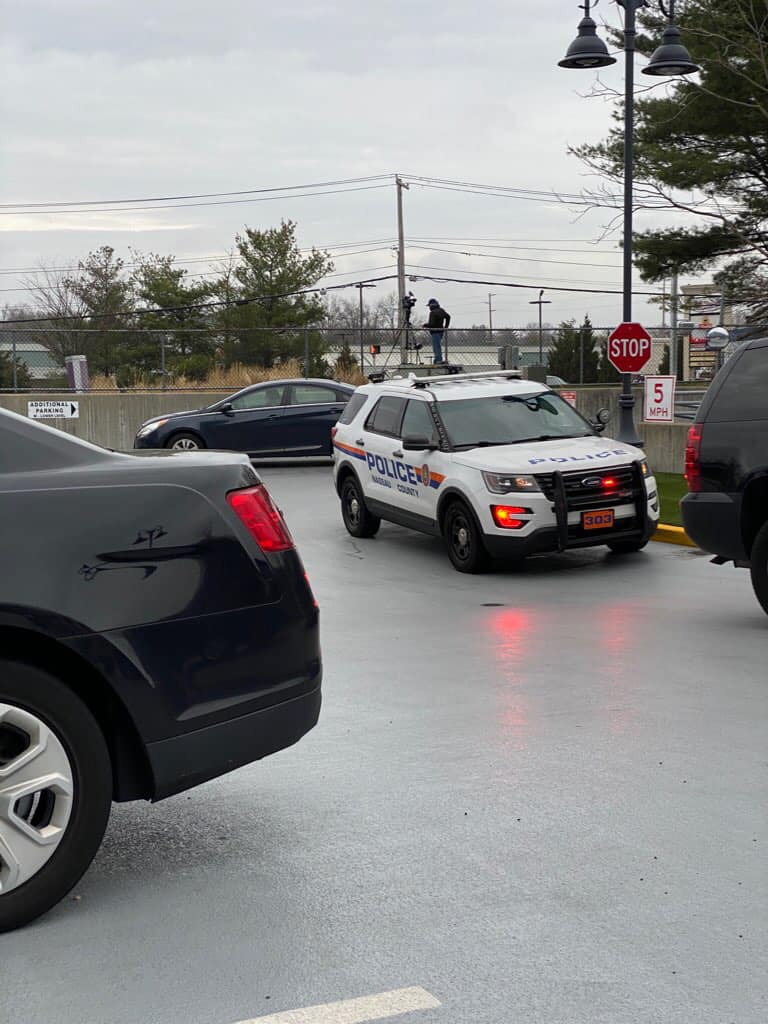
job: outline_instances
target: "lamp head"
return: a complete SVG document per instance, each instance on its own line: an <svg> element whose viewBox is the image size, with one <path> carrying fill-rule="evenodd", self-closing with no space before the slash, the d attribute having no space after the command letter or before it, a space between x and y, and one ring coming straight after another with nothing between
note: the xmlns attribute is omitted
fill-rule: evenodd
<svg viewBox="0 0 768 1024"><path fill-rule="evenodd" d="M559 62L559 66L566 68L585 69L609 66L616 63L616 59L609 54L606 44L597 34L596 25L589 12L589 2L585 6L586 12L579 25L578 34L568 48L565 58Z"/></svg>
<svg viewBox="0 0 768 1024"><path fill-rule="evenodd" d="M682 44L680 32L676 25L670 23L664 31L661 44L653 54L647 67L641 70L643 74L656 77L673 77L694 74L700 70L699 66L694 63L686 47Z"/></svg>

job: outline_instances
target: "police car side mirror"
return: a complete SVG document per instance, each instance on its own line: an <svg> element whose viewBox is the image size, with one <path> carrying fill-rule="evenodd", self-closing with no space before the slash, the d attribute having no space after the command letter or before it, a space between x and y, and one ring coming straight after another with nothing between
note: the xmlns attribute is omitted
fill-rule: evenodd
<svg viewBox="0 0 768 1024"><path fill-rule="evenodd" d="M592 425L596 432L600 433L604 431L606 426L612 417L610 410L603 408L598 411L595 418L592 422Z"/></svg>
<svg viewBox="0 0 768 1024"><path fill-rule="evenodd" d="M437 447L433 441L426 436L412 435L408 435L402 438L402 447L404 451L416 451L435 450Z"/></svg>

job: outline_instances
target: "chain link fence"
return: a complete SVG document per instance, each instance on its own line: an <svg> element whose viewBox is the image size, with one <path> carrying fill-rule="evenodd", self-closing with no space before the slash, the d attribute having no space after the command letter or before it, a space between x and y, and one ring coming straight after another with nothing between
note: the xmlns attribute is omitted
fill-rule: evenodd
<svg viewBox="0 0 768 1024"><path fill-rule="evenodd" d="M336 326L229 329L225 331L179 329L161 330L136 328L94 329L4 325L0 321L0 392L159 390L233 391L260 381L288 377L329 377L361 384L370 373L399 374L401 369L429 365L434 361L429 331L413 328ZM568 372L559 374L567 384L611 382L616 378L596 376L601 349L613 327L593 327L590 334L576 326L567 337L562 328L448 329L442 340L444 359L469 371L549 365L552 350L568 354L554 365L568 365ZM721 363L746 338L768 333L768 326L731 327L732 343L722 356L706 349L706 331L678 332L684 357L680 375L687 381L709 381ZM649 329L654 341L649 371L663 369L671 335L668 326Z"/></svg>

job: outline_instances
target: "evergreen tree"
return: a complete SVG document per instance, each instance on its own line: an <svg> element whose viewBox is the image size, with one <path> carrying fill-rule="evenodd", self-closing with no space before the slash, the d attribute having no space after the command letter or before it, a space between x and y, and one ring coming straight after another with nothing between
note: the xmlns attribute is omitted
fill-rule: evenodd
<svg viewBox="0 0 768 1024"><path fill-rule="evenodd" d="M218 291L226 291L229 300L244 304L228 308L217 320L226 330L224 356L226 363L240 362L270 367L287 359L304 359L306 344L310 350L310 373L327 372L322 335L308 330L323 321L325 308L319 294L299 294L305 290L312 290L334 267L327 253L313 249L307 254L301 252L296 235L296 223L290 220L282 222L280 227L262 230L248 228L236 238L237 262L230 273L221 277L216 286Z"/></svg>
<svg viewBox="0 0 768 1024"><path fill-rule="evenodd" d="M579 328L573 320L562 322L555 336L554 346L549 350L548 369L551 374L561 377L570 383L578 383L581 379L583 344L583 383L594 383L598 377L599 354L595 347L594 330L588 315Z"/></svg>

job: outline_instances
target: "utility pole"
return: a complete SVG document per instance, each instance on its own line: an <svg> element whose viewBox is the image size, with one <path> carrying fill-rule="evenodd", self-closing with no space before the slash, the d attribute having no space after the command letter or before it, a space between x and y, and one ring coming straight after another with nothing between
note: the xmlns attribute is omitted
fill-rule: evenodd
<svg viewBox="0 0 768 1024"><path fill-rule="evenodd" d="M401 363L405 363L407 358L407 332L405 328L405 317L404 300L406 295L405 280L405 240L403 214L403 189L409 189L409 185L396 175L395 179L397 196L398 248L398 292L399 308L398 321L401 332Z"/></svg>
<svg viewBox="0 0 768 1024"><path fill-rule="evenodd" d="M671 331L670 338L670 372L677 380L678 374L678 326L679 304L679 280L676 266L671 273L670 316Z"/></svg>
<svg viewBox="0 0 768 1024"><path fill-rule="evenodd" d="M489 327L489 341L492 345L493 337L493 317L492 298L495 297L495 293L488 293L488 305Z"/></svg>
<svg viewBox="0 0 768 1024"><path fill-rule="evenodd" d="M538 300L531 300L528 304L537 305L539 310L539 365L543 365L543 304L551 304L551 300L543 300L542 296L543 296L545 289L541 289L540 291Z"/></svg>

